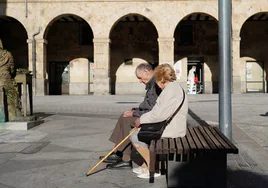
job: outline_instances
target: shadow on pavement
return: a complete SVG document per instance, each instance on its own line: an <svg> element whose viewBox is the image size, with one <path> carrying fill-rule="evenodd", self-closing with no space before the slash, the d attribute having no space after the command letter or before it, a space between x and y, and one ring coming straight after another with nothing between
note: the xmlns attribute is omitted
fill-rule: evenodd
<svg viewBox="0 0 268 188"><path fill-rule="evenodd" d="M247 171L243 170L229 170L228 168L227 173L227 179L229 184L228 188L267 188L268 186L268 175L264 175Z"/></svg>
<svg viewBox="0 0 268 188"><path fill-rule="evenodd" d="M87 173L84 174L86 175L84 176L89 177L102 171L106 170L107 168L106 167L98 170L93 171L91 174L87 175ZM89 168L89 170L90 170L90 169Z"/></svg>
<svg viewBox="0 0 268 188"><path fill-rule="evenodd" d="M221 181L219 177L214 178L206 174L213 173L219 173L217 172L209 172L204 171L204 174L195 174L195 171L188 171L189 172L194 175L190 176L189 174L187 175L183 176L183 174L186 169L186 174L187 174L187 164L182 170L181 168L182 173L180 175L183 179L179 179L175 177L174 176L178 172L173 172L173 177L171 177L171 183L167 186L170 188L217 188L221 187L234 188L267 188L268 186L268 175L264 175L244 170L232 170L228 169L227 172L227 178L226 176L227 181L227 185L224 185L224 182L219 182Z"/></svg>
<svg viewBox="0 0 268 188"><path fill-rule="evenodd" d="M260 114L260 116L267 116L268 118L268 112L264 113L266 114Z"/></svg>
<svg viewBox="0 0 268 188"><path fill-rule="evenodd" d="M188 113L199 125L204 126L209 126L209 124L205 121L203 120L198 116L189 108L188 111ZM195 126L195 125L190 124L190 125Z"/></svg>
<svg viewBox="0 0 268 188"><path fill-rule="evenodd" d="M54 114L47 113L40 112L32 114L37 117L37 118L41 120L46 118L47 117L54 115Z"/></svg>

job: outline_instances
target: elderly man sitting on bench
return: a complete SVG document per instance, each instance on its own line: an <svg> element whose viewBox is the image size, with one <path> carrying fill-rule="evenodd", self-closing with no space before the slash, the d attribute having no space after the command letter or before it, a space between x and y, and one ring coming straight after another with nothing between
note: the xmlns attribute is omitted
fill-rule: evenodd
<svg viewBox="0 0 268 188"><path fill-rule="evenodd" d="M154 76L153 67L149 64L143 63L138 65L136 69L136 75L140 82L146 85L146 89L147 91L143 101L138 108L132 108L132 110L127 111L122 114L118 120L116 125L111 135L109 140L115 144L115 147L119 143L128 135L130 130L134 127L135 120L143 114L151 110L155 104L159 94L161 93L161 89L156 85ZM117 150L118 151L113 153L103 162L113 163L107 165L107 168L112 169L132 169L132 163L130 159L131 151L131 145L130 140L123 143ZM100 159L103 157L101 155Z"/></svg>

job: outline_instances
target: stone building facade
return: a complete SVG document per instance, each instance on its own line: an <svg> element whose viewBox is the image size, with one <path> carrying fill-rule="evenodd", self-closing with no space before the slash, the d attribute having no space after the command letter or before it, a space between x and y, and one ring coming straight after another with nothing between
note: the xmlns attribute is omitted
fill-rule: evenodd
<svg viewBox="0 0 268 188"><path fill-rule="evenodd" d="M141 0L11 0L0 0L0 36L6 49L14 55L16 68L24 68L36 73L34 88L36 95L74 94L135 94L144 92L144 86L135 78L134 69L140 62L148 62L155 66L162 63L176 64L177 81L186 87L188 72L192 66L196 66L199 80L203 87L203 93L218 93L219 70L218 55L218 0L157 0L151 1ZM232 0L232 93L263 92L268 92L268 57L266 53L268 49L268 1L260 0Z"/></svg>

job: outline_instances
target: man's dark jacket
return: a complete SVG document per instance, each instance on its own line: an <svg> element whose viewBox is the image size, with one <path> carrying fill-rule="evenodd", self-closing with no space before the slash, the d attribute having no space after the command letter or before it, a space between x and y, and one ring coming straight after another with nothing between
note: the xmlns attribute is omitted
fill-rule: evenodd
<svg viewBox="0 0 268 188"><path fill-rule="evenodd" d="M135 117L139 117L143 114L150 111L154 106L156 103L156 101L162 90L158 86L155 81L155 77L153 76L147 84L145 89L147 90L146 94L144 98L144 100L139 106L139 108L135 108L131 109L134 110L133 115Z"/></svg>

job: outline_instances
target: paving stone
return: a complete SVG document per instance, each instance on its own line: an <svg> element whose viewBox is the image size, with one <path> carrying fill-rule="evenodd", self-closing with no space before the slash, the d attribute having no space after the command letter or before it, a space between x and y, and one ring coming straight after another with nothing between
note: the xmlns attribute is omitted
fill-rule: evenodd
<svg viewBox="0 0 268 188"><path fill-rule="evenodd" d="M98 162L100 156L108 153L113 146L108 140L110 134L118 118L122 112L138 105L143 99L143 95L97 96L56 96L34 97L34 112L46 122L26 132L0 132L0 142L7 145L0 145L0 165L0 187L47 188L70 188L77 187L82 188L90 187L117 188L121 187L133 188L144 187L161 188L166 187L165 176L155 180L155 184L149 184L147 180L138 179L131 171L118 171L105 170L106 164L102 163L96 170L95 174L86 178L84 174ZM258 94L236 95L232 94L233 128L233 139L239 149L239 155L232 154L227 156L227 175L228 179L227 188L266 188L268 184L268 168L266 168L268 163L267 150L263 144L267 136L264 131L268 126L266 117L259 116L267 111L268 98L267 94ZM197 126L200 122L214 125L218 125L218 95L189 95L189 107L188 124ZM254 129L254 136L250 133L251 125L254 127L265 127ZM17 152L13 153L6 153L13 150Z"/></svg>
<svg viewBox="0 0 268 188"><path fill-rule="evenodd" d="M233 157L235 161L236 159L236 161L240 167L249 167L249 163L248 165L245 160L240 156L242 155L237 154L239 155L234 155Z"/></svg>
<svg viewBox="0 0 268 188"><path fill-rule="evenodd" d="M26 154L31 154L39 152L40 150L47 146L50 142L39 142L35 143L31 143L30 146L29 146L21 151L21 153Z"/></svg>
<svg viewBox="0 0 268 188"><path fill-rule="evenodd" d="M0 153L0 165L7 162L9 160L15 156L15 153Z"/></svg>
<svg viewBox="0 0 268 188"><path fill-rule="evenodd" d="M16 153L20 152L24 149L30 146L30 144L28 143L3 143L1 144L0 145L0 153Z"/></svg>
<svg viewBox="0 0 268 188"><path fill-rule="evenodd" d="M0 183L0 188L15 188L15 187L4 184Z"/></svg>
<svg viewBox="0 0 268 188"><path fill-rule="evenodd" d="M240 156L252 167L253 166L258 166L258 164L245 152L240 152Z"/></svg>

